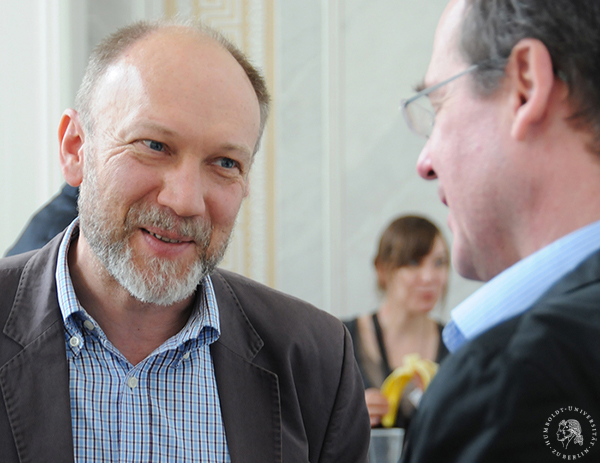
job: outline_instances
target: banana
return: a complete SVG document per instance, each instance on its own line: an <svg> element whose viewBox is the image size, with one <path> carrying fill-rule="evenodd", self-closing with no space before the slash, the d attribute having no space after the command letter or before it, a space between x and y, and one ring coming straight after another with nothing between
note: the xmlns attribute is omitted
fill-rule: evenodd
<svg viewBox="0 0 600 463"><path fill-rule="evenodd" d="M382 425L385 427L391 427L395 424L399 404L404 390L407 384L417 375L422 384L424 392L437 372L438 364L427 359L421 359L419 354L415 353L404 356L403 361L403 365L394 370L386 379L381 387L381 392L387 399L389 403L389 408L388 412L382 419Z"/></svg>

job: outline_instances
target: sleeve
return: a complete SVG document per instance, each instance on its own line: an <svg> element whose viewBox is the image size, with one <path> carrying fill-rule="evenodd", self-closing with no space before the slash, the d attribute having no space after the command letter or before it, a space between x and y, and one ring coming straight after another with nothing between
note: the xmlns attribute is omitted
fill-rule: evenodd
<svg viewBox="0 0 600 463"><path fill-rule="evenodd" d="M323 447L319 461L325 463L343 462L348 463L367 463L367 458L370 436L370 424L364 396L364 390L362 381L354 355L351 339L348 331L344 326L344 353L341 368L341 372L337 392L327 428Z"/></svg>
<svg viewBox="0 0 600 463"><path fill-rule="evenodd" d="M69 185L65 185L59 194L49 202L31 218L29 222L14 245L6 251L6 256L10 256L41 248L55 236L66 228L77 216L77 205L78 189Z"/></svg>

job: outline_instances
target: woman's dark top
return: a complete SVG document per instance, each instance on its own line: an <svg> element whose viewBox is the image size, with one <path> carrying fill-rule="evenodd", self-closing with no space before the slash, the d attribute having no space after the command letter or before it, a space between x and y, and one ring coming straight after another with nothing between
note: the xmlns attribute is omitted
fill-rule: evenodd
<svg viewBox="0 0 600 463"><path fill-rule="evenodd" d="M358 330L358 320L357 318L344 322L350 333L352 338L354 349L354 353L362 376L365 389L373 387L380 388L384 381L393 371L389 364L387 352L384 345L382 331L376 313L372 313L372 318L381 358L381 363L377 364L371 361L367 356L362 345ZM397 417L395 427L407 428L414 408L407 404L404 396L403 396ZM439 344L435 362L439 364L449 353L441 338L441 333L444 326L438 323L439 339Z"/></svg>

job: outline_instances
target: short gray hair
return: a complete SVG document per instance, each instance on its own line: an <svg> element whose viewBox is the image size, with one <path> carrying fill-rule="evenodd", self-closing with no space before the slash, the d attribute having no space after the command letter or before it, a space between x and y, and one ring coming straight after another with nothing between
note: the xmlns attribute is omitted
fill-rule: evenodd
<svg viewBox="0 0 600 463"><path fill-rule="evenodd" d="M570 119L575 129L587 129L594 137L590 150L600 154L600 1L590 0L467 0L460 41L461 50L468 63L480 65L473 75L478 91L487 96L496 90L505 74L505 67L514 46L524 38L539 39L547 48L551 57L555 74L567 83L574 112Z"/></svg>
<svg viewBox="0 0 600 463"><path fill-rule="evenodd" d="M97 85L111 65L117 61L129 47L146 37L156 32L172 27L182 27L187 29L191 32L213 40L229 52L243 69L249 79L258 99L260 110L260 127L258 140L261 138L269 112L270 98L265 81L259 70L253 66L243 52L219 32L196 20L176 18L178 19L162 19L154 21L139 21L119 29L105 38L95 47L90 56L86 70L75 100L75 105L85 129L92 135L94 126L94 118L92 108ZM258 143L254 149L258 150Z"/></svg>

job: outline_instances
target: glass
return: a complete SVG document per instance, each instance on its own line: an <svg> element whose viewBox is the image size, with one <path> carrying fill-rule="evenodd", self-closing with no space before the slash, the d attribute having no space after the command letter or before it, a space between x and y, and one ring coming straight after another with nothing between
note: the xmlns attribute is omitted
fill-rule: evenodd
<svg viewBox="0 0 600 463"><path fill-rule="evenodd" d="M402 100L401 105L402 112L407 123L410 129L417 134L425 138L429 138L433 129L435 118L435 113L430 103L428 98L422 99L432 92L456 79L477 69L478 65L474 64L461 72L439 83L424 89L408 99Z"/></svg>
<svg viewBox="0 0 600 463"><path fill-rule="evenodd" d="M404 429L400 428L375 428L371 430L371 435L369 451L369 459L371 463L398 463L400 459L402 451L404 435Z"/></svg>

